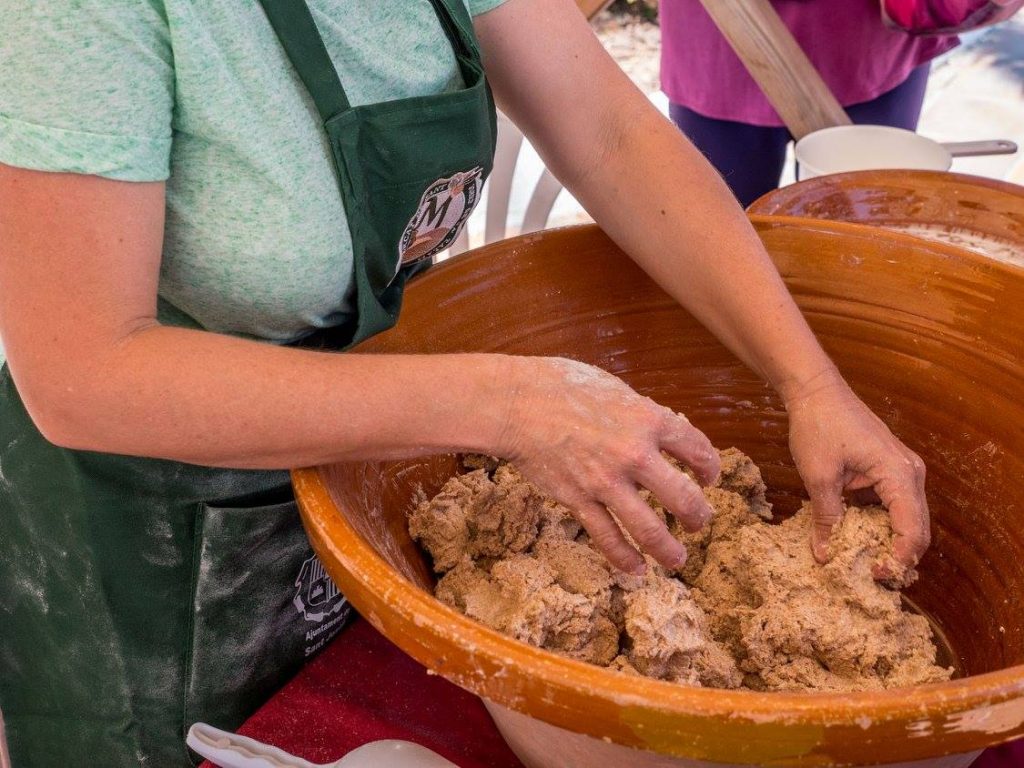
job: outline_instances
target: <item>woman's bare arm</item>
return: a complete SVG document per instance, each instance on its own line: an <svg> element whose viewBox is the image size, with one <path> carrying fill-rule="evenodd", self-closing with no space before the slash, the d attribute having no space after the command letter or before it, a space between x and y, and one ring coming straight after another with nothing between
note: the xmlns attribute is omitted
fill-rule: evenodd
<svg viewBox="0 0 1024 768"><path fill-rule="evenodd" d="M718 471L717 457L706 438L683 419L635 393L613 377L596 373L581 378L569 361L489 355L394 356L320 353L158 325L155 314L165 205L163 184L121 182L86 176L35 172L0 166L0 325L13 378L35 423L49 440L65 447L239 468L285 468L349 459L404 457L455 450L480 451L514 459L533 480L573 509L614 564L631 571L643 566L639 554L628 544L605 508L610 506L642 547L670 568L686 555L636 493L637 483L651 489L691 528L698 528L711 513L695 483L661 459L660 450L670 451L709 481Z"/></svg>
<svg viewBox="0 0 1024 768"><path fill-rule="evenodd" d="M669 293L699 319L740 358L773 385L786 402L791 422L791 448L816 511L815 552L822 559L829 530L842 514L841 491L872 486L889 506L897 536L897 554L906 562L916 561L928 544L928 515L924 492L924 467L920 459L893 437L886 427L853 395L814 338L742 210L716 172L671 122L662 116L607 55L572 0L512 0L475 20L489 76L502 109L524 130L554 173L576 196L610 236Z"/></svg>

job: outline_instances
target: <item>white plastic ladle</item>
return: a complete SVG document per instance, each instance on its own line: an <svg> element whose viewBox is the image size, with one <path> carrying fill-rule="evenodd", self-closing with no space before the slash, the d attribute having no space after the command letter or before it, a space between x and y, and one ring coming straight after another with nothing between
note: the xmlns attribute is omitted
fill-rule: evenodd
<svg viewBox="0 0 1024 768"><path fill-rule="evenodd" d="M407 741L395 740L381 740L368 743L350 752L338 761L321 766L312 763L250 738L221 730L203 723L195 723L190 728L185 741L191 749L222 768L457 768L459 767L427 748Z"/></svg>
<svg viewBox="0 0 1024 768"><path fill-rule="evenodd" d="M909 169L947 171L951 168L953 157L1012 154L1018 149L1014 141L998 140L940 143L911 131L887 126L867 125L845 125L816 130L797 141L795 153L798 164L798 176L801 180L828 174L871 169Z"/></svg>

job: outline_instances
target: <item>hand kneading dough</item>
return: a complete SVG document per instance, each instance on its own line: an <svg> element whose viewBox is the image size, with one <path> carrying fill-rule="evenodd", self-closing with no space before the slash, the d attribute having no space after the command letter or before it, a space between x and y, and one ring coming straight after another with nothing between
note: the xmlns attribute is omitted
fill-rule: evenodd
<svg viewBox="0 0 1024 768"><path fill-rule="evenodd" d="M936 665L931 629L924 618L903 610L899 593L875 582L873 568L883 562L902 587L916 579L916 572L897 569L891 557L892 532L884 509L851 507L832 538L832 560L823 567L814 562L809 545L809 508L774 526L759 469L735 448L722 452L722 476L705 494L716 513L704 531L688 534L646 490L641 494L689 551L689 559L679 574L670 574L649 557L645 576L626 575L610 566L566 508L545 497L510 465L476 458L466 462L474 470L451 479L433 499L423 499L409 517L410 532L431 555L439 578L435 596L471 618L522 641L579 660L604 665L621 672L699 686L788 691L854 691L906 686L948 679L953 671Z"/></svg>

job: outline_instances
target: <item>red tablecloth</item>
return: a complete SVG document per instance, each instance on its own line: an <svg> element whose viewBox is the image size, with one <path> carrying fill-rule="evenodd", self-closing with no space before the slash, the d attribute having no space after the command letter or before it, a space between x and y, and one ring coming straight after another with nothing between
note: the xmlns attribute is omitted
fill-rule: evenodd
<svg viewBox="0 0 1024 768"><path fill-rule="evenodd" d="M996 748L987 750L970 768L1024 768L1024 741L1019 741Z"/></svg>
<svg viewBox="0 0 1024 768"><path fill-rule="evenodd" d="M463 768L523 768L507 747L479 699L438 676L428 675L424 668L375 631L367 622L359 618L247 721L238 732L315 763L327 763L338 760L348 752L368 742L380 739L402 739L425 745ZM208 761L201 768L214 768Z"/></svg>
<svg viewBox="0 0 1024 768"><path fill-rule="evenodd" d="M331 645L273 697L239 729L239 733L280 748L315 763L328 763L369 741L392 738L409 740L431 748L463 768L523 768L501 738L479 699L445 680L432 675L360 619L333 641ZM987 751L971 768L1024 768L1024 741ZM208 762L201 768L214 768Z"/></svg>

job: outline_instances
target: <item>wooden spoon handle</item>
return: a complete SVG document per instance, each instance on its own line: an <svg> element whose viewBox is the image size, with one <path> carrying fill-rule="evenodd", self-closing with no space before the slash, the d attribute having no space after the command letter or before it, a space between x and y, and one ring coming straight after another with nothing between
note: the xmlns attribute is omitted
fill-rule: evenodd
<svg viewBox="0 0 1024 768"><path fill-rule="evenodd" d="M816 130L852 122L768 0L701 0L704 7L796 139Z"/></svg>

